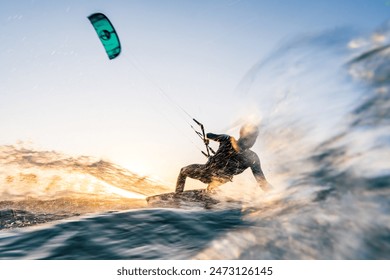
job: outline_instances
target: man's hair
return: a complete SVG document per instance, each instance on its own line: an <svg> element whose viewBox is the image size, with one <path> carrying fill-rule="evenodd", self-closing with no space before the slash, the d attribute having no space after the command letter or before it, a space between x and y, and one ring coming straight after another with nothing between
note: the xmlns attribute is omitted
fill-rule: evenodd
<svg viewBox="0 0 390 280"><path fill-rule="evenodd" d="M246 123L241 127L240 132L240 137L257 137L259 133L259 130L258 125L257 125L253 123Z"/></svg>
<svg viewBox="0 0 390 280"><path fill-rule="evenodd" d="M251 123L246 123L241 127L240 132L240 137L238 141L238 143L241 149L248 149L252 147L256 141L259 131L258 125Z"/></svg>

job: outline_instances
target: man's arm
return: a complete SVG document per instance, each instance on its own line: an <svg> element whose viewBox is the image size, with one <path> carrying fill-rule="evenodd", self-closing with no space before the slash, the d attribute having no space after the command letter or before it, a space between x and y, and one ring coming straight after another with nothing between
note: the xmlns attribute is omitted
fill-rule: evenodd
<svg viewBox="0 0 390 280"><path fill-rule="evenodd" d="M257 154L253 153L253 158L251 166L250 165L253 174L258 184L262 189L264 191L268 191L272 189L272 187L268 182L265 177L263 172L261 168L260 160Z"/></svg>
<svg viewBox="0 0 390 280"><path fill-rule="evenodd" d="M225 134L221 134L207 133L206 138L214 141L221 142L226 141L230 139L230 136Z"/></svg>

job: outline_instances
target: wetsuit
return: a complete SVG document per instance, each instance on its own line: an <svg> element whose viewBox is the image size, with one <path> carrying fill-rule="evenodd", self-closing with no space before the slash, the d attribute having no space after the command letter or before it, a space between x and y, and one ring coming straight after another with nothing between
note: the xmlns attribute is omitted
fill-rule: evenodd
<svg viewBox="0 0 390 280"><path fill-rule="evenodd" d="M214 156L210 157L206 164L193 164L182 168L178 177L176 188L176 192L179 193L183 191L185 185L186 177L188 177L199 180L204 183L208 184L208 190L232 180L233 176L241 173L248 168L251 168L252 172L260 186L265 186L266 182L267 182L261 169L260 160L256 153L249 149L245 149L235 138L224 134L219 135L211 133L208 133L206 138L219 142L219 147Z"/></svg>

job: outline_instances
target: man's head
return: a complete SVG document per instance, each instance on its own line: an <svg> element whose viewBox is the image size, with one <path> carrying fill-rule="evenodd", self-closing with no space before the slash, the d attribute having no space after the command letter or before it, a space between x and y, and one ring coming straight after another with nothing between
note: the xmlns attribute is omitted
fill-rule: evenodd
<svg viewBox="0 0 390 280"><path fill-rule="evenodd" d="M255 144L259 131L258 126L252 123L246 123L241 127L240 132L240 137L238 141L238 144L240 148L245 150L250 148Z"/></svg>

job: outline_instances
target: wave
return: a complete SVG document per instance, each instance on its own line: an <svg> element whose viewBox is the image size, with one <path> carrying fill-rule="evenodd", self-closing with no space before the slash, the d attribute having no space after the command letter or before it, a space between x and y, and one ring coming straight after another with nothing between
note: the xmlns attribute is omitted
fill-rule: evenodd
<svg viewBox="0 0 390 280"><path fill-rule="evenodd" d="M0 210L11 211L27 211L29 218L20 219L16 216L2 216L0 229L25 226L40 223L39 221L50 221L64 216L68 217L88 213L95 213L113 210L123 210L142 207L146 207L145 196L160 193L167 190L166 186L150 178L140 176L112 163L84 156L74 158L54 151L40 151L14 146L0 146L0 198ZM39 219L43 215L47 215L46 219Z"/></svg>

